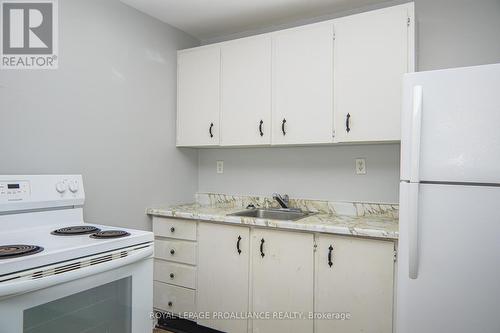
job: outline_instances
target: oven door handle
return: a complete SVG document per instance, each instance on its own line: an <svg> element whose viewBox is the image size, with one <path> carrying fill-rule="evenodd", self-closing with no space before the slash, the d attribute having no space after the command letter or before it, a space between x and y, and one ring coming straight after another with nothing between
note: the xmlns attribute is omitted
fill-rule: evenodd
<svg viewBox="0 0 500 333"><path fill-rule="evenodd" d="M141 249L134 250L134 253L122 258L117 259L77 269L72 271L31 280L27 280L16 282L16 281L0 283L0 298L25 293L50 287L56 285L79 279L104 272L131 264L151 256L153 255L153 246L152 244Z"/></svg>

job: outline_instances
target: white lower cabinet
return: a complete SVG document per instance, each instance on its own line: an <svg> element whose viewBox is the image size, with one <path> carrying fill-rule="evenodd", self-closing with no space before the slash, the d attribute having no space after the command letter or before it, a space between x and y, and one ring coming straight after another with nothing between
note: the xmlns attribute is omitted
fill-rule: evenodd
<svg viewBox="0 0 500 333"><path fill-rule="evenodd" d="M209 312L211 318L199 320L198 324L213 328L224 332L239 333L247 332L247 320L235 319L216 319L220 316L225 316L236 313L247 313L249 309L249 266L250 250L249 241L250 231L249 227L230 226L211 223L204 223L200 222L198 228L198 249L199 253L198 274L197 305L197 312Z"/></svg>
<svg viewBox="0 0 500 333"><path fill-rule="evenodd" d="M260 313L267 313L271 314L271 319L261 319L253 320L253 333L270 333L313 332L313 321L305 319L287 319L273 318L273 316L288 315L295 313L302 313L306 315L313 311L314 242L313 234L262 229L253 229L252 234L252 292L253 312Z"/></svg>
<svg viewBox="0 0 500 333"><path fill-rule="evenodd" d="M184 263L194 265L196 264L196 242L188 242L180 240L164 239L155 239L155 257L158 258L175 262Z"/></svg>
<svg viewBox="0 0 500 333"><path fill-rule="evenodd" d="M175 263L162 260L158 259L154 259L154 280L163 282L187 288L196 289L196 268L192 266L188 265Z"/></svg>
<svg viewBox="0 0 500 333"><path fill-rule="evenodd" d="M317 248L315 276L315 311L317 315L328 314L338 315L349 314L350 318L346 320L335 319L333 320L315 319L315 333L352 333L356 332L385 333L392 332L393 290L394 262L394 242L341 236L325 235L317 235Z"/></svg>
<svg viewBox="0 0 500 333"><path fill-rule="evenodd" d="M196 237L196 222L178 219L153 217L153 229L155 236L154 282L153 286L154 290L154 296L153 305L156 310L182 316L196 311L196 280L197 270L196 266L197 262L196 253L197 246Z"/></svg>
<svg viewBox="0 0 500 333"><path fill-rule="evenodd" d="M190 313L194 313L196 308L195 301L195 291L191 289L176 286L158 281L154 281L154 291L155 295L154 300L154 307L180 316Z"/></svg>
<svg viewBox="0 0 500 333"><path fill-rule="evenodd" d="M154 306L156 310L180 314L187 312L208 313L209 317L197 320L198 324L229 333L287 333L291 332L310 333L392 333L395 243L390 241L326 234L318 234L175 219L155 218L153 223L156 237L154 284ZM245 314L252 314L252 320L241 319ZM192 225L183 228L183 223ZM314 312L316 318L309 319Z"/></svg>

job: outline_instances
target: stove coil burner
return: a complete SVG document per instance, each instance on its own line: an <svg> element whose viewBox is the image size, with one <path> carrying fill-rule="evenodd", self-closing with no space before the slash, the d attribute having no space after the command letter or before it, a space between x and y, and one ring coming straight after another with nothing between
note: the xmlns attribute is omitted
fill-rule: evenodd
<svg viewBox="0 0 500 333"><path fill-rule="evenodd" d="M95 233L100 231L100 229L96 227L92 226L71 226L69 227L61 228L54 231L50 234L64 236L79 235L90 234Z"/></svg>
<svg viewBox="0 0 500 333"><path fill-rule="evenodd" d="M95 233L89 236L92 238L103 239L116 238L125 237L131 235L128 232L120 230L108 230L104 231L100 231Z"/></svg>
<svg viewBox="0 0 500 333"><path fill-rule="evenodd" d="M0 246L0 259L8 259L16 257L26 256L38 253L39 252L43 251L43 247L32 245L2 245L4 246Z"/></svg>

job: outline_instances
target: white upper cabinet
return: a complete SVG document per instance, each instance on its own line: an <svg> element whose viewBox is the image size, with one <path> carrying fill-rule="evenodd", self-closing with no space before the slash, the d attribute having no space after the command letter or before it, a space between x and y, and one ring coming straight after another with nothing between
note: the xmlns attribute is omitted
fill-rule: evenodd
<svg viewBox="0 0 500 333"><path fill-rule="evenodd" d="M334 21L335 30L334 65L334 110L335 118L336 142L353 142L400 141L400 116L402 100L402 82L403 74L414 70L413 7L413 3L410 3L340 18Z"/></svg>
<svg viewBox="0 0 500 333"><path fill-rule="evenodd" d="M222 65L221 84L222 88L221 97L221 145L227 146L236 145L262 145L271 144L271 39L269 35L246 38L226 43L221 46L221 59Z"/></svg>
<svg viewBox="0 0 500 333"><path fill-rule="evenodd" d="M178 53L177 132L177 146L210 146L219 144L220 119L220 46L214 46L204 47L182 51Z"/></svg>
<svg viewBox="0 0 500 333"><path fill-rule="evenodd" d="M333 37L333 21L329 21L277 32L273 36L273 133L272 144L306 144L329 143L333 142Z"/></svg>
<svg viewBox="0 0 500 333"><path fill-rule="evenodd" d="M248 146L271 145L308 145L349 142L360 143L400 141L400 122L403 74L414 71L414 3L395 6L285 30L179 51L178 56L178 97L177 146Z"/></svg>

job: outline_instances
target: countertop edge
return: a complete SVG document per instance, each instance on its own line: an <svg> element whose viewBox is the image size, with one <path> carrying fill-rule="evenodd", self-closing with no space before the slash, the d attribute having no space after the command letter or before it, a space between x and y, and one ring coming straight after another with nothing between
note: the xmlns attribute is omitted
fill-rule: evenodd
<svg viewBox="0 0 500 333"><path fill-rule="evenodd" d="M263 227L275 229L281 229L302 231L343 235L361 237L375 238L384 240L397 241L399 237L399 232L393 232L375 229L340 226L317 225L300 223L300 221L289 221L271 220L225 215L226 216L207 214L201 214L190 212L185 212L172 209L161 209L147 208L146 214L152 216L178 218L182 219L238 225Z"/></svg>

